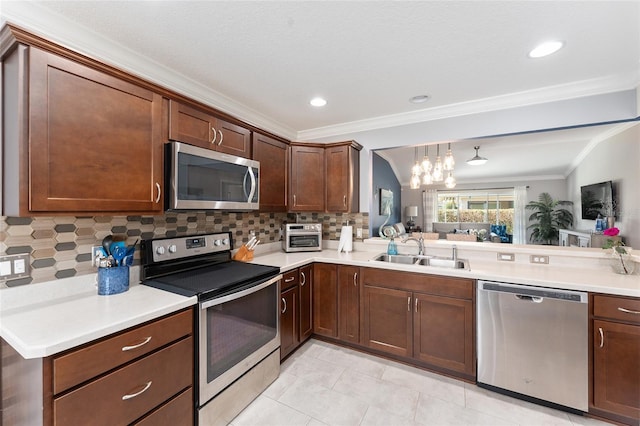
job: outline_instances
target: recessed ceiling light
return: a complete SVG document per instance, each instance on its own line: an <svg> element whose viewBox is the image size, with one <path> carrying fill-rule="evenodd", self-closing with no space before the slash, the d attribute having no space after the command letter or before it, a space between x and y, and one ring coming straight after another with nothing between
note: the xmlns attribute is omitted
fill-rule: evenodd
<svg viewBox="0 0 640 426"><path fill-rule="evenodd" d="M556 52L562 48L564 44L562 41L548 41L538 45L534 49L530 51L528 56L531 58L538 58L550 55Z"/></svg>
<svg viewBox="0 0 640 426"><path fill-rule="evenodd" d="M328 102L324 99L320 97L316 97L312 99L311 98L310 103L311 105L317 107L321 107L326 105L327 103Z"/></svg>
<svg viewBox="0 0 640 426"><path fill-rule="evenodd" d="M429 96L427 95L418 95L410 98L409 101L412 103L417 104L425 102L429 99Z"/></svg>

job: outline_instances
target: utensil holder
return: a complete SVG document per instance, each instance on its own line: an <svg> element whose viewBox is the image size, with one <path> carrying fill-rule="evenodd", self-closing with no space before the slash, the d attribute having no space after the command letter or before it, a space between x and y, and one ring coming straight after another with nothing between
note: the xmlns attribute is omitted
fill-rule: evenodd
<svg viewBox="0 0 640 426"><path fill-rule="evenodd" d="M121 266L117 267L98 267L98 295L112 295L122 293L129 289L129 266Z"/></svg>

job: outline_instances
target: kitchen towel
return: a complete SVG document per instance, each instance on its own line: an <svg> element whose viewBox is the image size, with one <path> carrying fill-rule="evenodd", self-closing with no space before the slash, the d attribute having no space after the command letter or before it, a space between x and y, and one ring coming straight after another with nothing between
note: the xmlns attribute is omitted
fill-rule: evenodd
<svg viewBox="0 0 640 426"><path fill-rule="evenodd" d="M345 252L351 252L353 249L353 242L352 238L353 234L353 226L342 226L339 244L338 252L344 251Z"/></svg>

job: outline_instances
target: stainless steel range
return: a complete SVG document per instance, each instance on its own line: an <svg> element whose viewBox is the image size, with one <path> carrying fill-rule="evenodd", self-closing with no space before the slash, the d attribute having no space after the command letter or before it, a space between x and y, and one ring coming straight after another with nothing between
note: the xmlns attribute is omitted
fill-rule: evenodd
<svg viewBox="0 0 640 426"><path fill-rule="evenodd" d="M198 312L196 316L196 329L198 334L195 365L196 399L196 416L200 425L226 424L247 405L279 375L280 364L279 303L279 282L282 278L277 267L240 262L231 259L232 241L230 232L194 236L146 240L141 243L142 279L143 284L187 296L198 296Z"/></svg>

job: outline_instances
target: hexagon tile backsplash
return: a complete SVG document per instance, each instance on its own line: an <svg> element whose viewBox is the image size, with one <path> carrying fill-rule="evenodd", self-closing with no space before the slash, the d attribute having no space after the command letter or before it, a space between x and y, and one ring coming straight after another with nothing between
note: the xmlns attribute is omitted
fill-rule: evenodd
<svg viewBox="0 0 640 426"><path fill-rule="evenodd" d="M84 217L63 216L47 217L0 217L0 255L27 253L31 254L31 277L0 283L0 288L47 281L62 278L93 273L95 269L91 264L91 247L99 244L104 237L110 234L126 239L127 244L134 244L137 240L226 231L232 231L235 248L247 240L250 231L254 231L264 243L279 241L282 224L288 222L321 222L323 226L323 240L339 240L341 227L347 220L356 228L362 228L364 238L368 238L368 213L343 214L309 213L290 214L275 213L207 211L203 212L168 212L161 216L106 216ZM135 253L135 264L139 264L139 253Z"/></svg>

